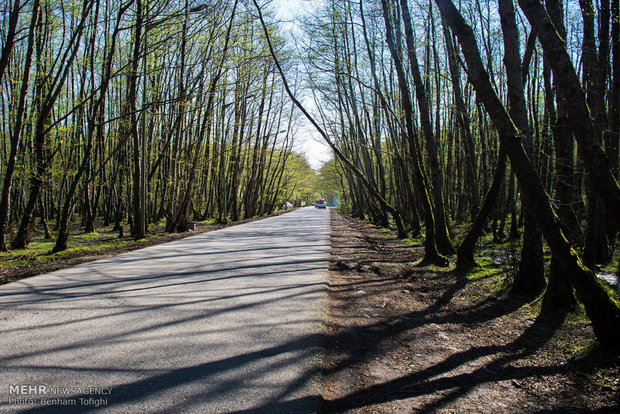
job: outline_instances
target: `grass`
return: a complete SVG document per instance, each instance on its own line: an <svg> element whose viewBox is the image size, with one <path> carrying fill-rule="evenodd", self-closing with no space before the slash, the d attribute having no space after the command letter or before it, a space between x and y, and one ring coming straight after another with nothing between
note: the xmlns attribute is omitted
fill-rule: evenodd
<svg viewBox="0 0 620 414"><path fill-rule="evenodd" d="M165 218L150 225L148 234L144 238L136 240L130 235L128 223L123 223L125 237L118 238L118 231L113 230L113 226L98 226L95 232L89 233L83 232L78 221L74 221L69 227L70 232L67 244L68 248L64 251L56 253L51 252L55 244L57 232L52 231L52 239L45 239L43 230L37 226L32 235L32 239L27 249L10 250L6 252L0 252L0 280L17 280L11 278L16 274L18 278L24 269L29 275L36 274L47 264L54 264L67 263L76 258L91 256L103 256L111 254L116 254L143 247L152 244L157 244L187 236L189 234L169 233L165 232L165 223ZM220 227L216 218L202 220L195 223L203 228L198 231L207 231L216 229ZM262 218L257 216L251 219L244 219L237 223L229 224L237 224ZM270 215L279 215L286 211L279 210Z"/></svg>
<svg viewBox="0 0 620 414"><path fill-rule="evenodd" d="M424 242L424 236L422 235L414 237L409 237L402 239L403 242L412 245L422 245Z"/></svg>
<svg viewBox="0 0 620 414"><path fill-rule="evenodd" d="M598 272L603 273L614 273L620 271L620 240L617 240L615 246L614 253L612 259L606 264L602 266L598 269Z"/></svg>
<svg viewBox="0 0 620 414"><path fill-rule="evenodd" d="M213 218L197 222L198 225L213 225L217 224L217 219Z"/></svg>
<svg viewBox="0 0 620 414"><path fill-rule="evenodd" d="M97 226L95 232L87 233L81 229L79 221L75 221L69 225L69 236L66 250L58 253L52 253L58 232L52 230L52 239L45 239L43 229L37 226L32 234L32 239L26 249L9 250L8 252L0 252L0 272L8 271L53 262L67 258L92 255L99 253L105 253L112 250L123 248L143 242L151 238L165 233L165 218L159 222L149 225L149 234L144 238L137 240L130 235L128 223L122 223L125 236L119 239L119 232L113 229L113 225L103 226ZM197 223L207 225L215 223L215 219L210 219Z"/></svg>
<svg viewBox="0 0 620 414"><path fill-rule="evenodd" d="M0 252L0 271L8 270L26 267L36 264L42 264L54 261L62 258L79 256L91 254L111 249L123 247L139 242L129 236L118 239L118 232L112 230L110 226L107 228L100 228L98 232L88 233L80 232L74 232L70 234L68 241L68 246L67 250L56 253L50 253L55 244L55 239L46 240L42 232L37 231L27 249L10 250L7 252ZM153 237L153 234L146 237ZM56 238L56 233L52 235Z"/></svg>
<svg viewBox="0 0 620 414"><path fill-rule="evenodd" d="M505 296L509 294L514 277L518 271L521 247L521 239L505 239L500 242L493 241L492 233L484 233L478 241L475 251L474 259L478 266L463 272L471 282L492 278L497 278L497 282L494 286L492 293L496 296ZM596 273L616 273L620 268L620 241L616 241L613 258L609 263L598 268ZM401 239L401 241L412 246L418 247L424 244L424 231L415 236ZM469 229L469 225L460 225L455 228L452 237L454 243L461 239ZM543 255L547 274L551 258L551 252L547 244L543 241ZM607 282L601 281L611 298L617 301L619 296L617 292ZM375 225L366 220L367 224L382 231L394 233L394 230ZM431 269L438 270L442 268L431 265ZM450 263L454 264L454 257L449 257Z"/></svg>

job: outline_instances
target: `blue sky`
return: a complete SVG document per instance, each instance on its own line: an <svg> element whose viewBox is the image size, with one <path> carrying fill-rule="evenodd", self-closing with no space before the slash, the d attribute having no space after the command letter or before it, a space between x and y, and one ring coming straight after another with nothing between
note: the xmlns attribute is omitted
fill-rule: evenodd
<svg viewBox="0 0 620 414"><path fill-rule="evenodd" d="M302 126L298 129L296 138L296 149L305 153L308 161L314 169L318 169L323 163L331 158L331 151L316 131L304 120ZM271 0L271 6L278 11L276 16L284 23L285 30L294 30L295 21L295 17L305 13L310 13L323 0Z"/></svg>

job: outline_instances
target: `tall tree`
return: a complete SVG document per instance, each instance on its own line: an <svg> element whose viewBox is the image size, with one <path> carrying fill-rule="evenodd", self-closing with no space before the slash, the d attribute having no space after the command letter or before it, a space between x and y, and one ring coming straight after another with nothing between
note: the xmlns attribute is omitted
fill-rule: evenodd
<svg viewBox="0 0 620 414"><path fill-rule="evenodd" d="M13 6L10 10L8 20L8 25L6 35L5 34L2 50L0 54L0 83L9 64L11 55L15 42L20 11L23 6L20 2L20 0L14 0Z"/></svg>
<svg viewBox="0 0 620 414"><path fill-rule="evenodd" d="M530 158L533 153L533 143L527 115L519 42L519 35L516 22L513 0L499 0L499 12L503 34L504 50L504 63L506 70L509 104L509 114L518 130L522 133L524 147ZM529 296L534 296L543 291L545 284L542 238L536 224L535 211L529 198L524 192L523 201L524 223L523 243L519 271L515 276L513 291Z"/></svg>
<svg viewBox="0 0 620 414"><path fill-rule="evenodd" d="M386 0L381 0L386 28L386 39L397 75L401 101L404 113L407 140L414 170L413 175L418 197L422 204L425 212L425 224L426 228L425 241L425 257L423 262L432 263L443 265L447 265L447 259L437 249L435 229L435 218L427 188L426 182L421 164L421 155L417 143L417 138L414 129L413 108L410 96L410 92L402 62L396 43L392 19L392 13Z"/></svg>
<svg viewBox="0 0 620 414"><path fill-rule="evenodd" d="M92 150L98 121L102 120L102 113L112 74L112 64L116 50L117 38L120 29L120 25L123 14L129 9L134 0L130 0L120 7L116 18L115 25L111 38L111 44L104 57L103 63L101 83L98 87L98 92L89 109L86 134L86 143L83 158L65 196L65 200L60 214L60 218L58 234L55 245L51 251L55 252L66 250L69 233L68 230L68 223L70 210L74 202L74 196L83 175L91 161ZM95 39L97 34L96 25L93 25L90 42L91 42L86 62L89 62L94 66L95 59L94 58ZM99 0L97 0L94 16L94 21L96 21L99 14ZM94 67L90 70L94 74Z"/></svg>
<svg viewBox="0 0 620 414"><path fill-rule="evenodd" d="M584 266L578 256L564 236L557 221L557 217L551 206L547 195L522 145L521 135L494 90L482 62L473 31L450 0L436 0L437 5L447 22L459 38L472 83L500 134L500 139L504 142L508 156L520 182L523 192L526 193L535 208L539 226L554 255L558 258L567 275L575 285L591 320L596 337L604 345L613 348L620 346L620 310L597 280L593 272Z"/></svg>
<svg viewBox="0 0 620 414"><path fill-rule="evenodd" d="M439 164L437 143L432 129L430 117L430 110L427 95L419 67L414 39L413 28L407 0L400 0L402 16L405 29L405 34L407 50L415 89L415 94L419 109L422 129L426 142L430 167L431 179L432 186L431 191L433 195L436 241L438 251L443 254L449 254L454 252L454 250L449 235L443 196L444 189L443 182L443 175Z"/></svg>
<svg viewBox="0 0 620 414"><path fill-rule="evenodd" d="M609 210L614 212L612 218L615 223L609 223L617 227L620 222L620 211L617 207L620 203L620 187L611 171L609 162L602 149L598 135L583 91L579 79L562 40L545 9L538 0L518 0L520 7L537 34L560 87L566 95L567 103L568 121L572 128L584 161L585 166L599 195Z"/></svg>
<svg viewBox="0 0 620 414"><path fill-rule="evenodd" d="M17 156L20 144L26 107L26 99L30 85L29 85L35 39L35 30L39 23L40 15L40 4L39 0L34 0L31 12L31 19L28 31L28 40L22 72L22 79L17 108L15 112L15 117L12 131L10 135L10 151L4 176L2 192L0 203L0 251L7 251L6 238L7 222L9 218L10 202L10 195L12 187L13 176L15 171ZM11 31L16 30L12 26L16 25L17 17L11 14L9 28L9 32L3 49L0 70L0 82L2 78L2 74L8 63L9 56L13 41ZM13 11L17 13L19 1L16 1ZM6 64L4 61L6 51Z"/></svg>
<svg viewBox="0 0 620 414"><path fill-rule="evenodd" d="M270 52L283 83L287 94L296 107L300 110L317 131L339 159L358 177L368 191L393 217L400 237L405 237L406 234L400 213L384 199L359 168L354 165L331 140L325 131L299 101L292 92L274 49L269 33L269 31L263 17L262 11L256 0L252 0L257 11Z"/></svg>
<svg viewBox="0 0 620 414"><path fill-rule="evenodd" d="M53 153L49 154L47 146L47 138L49 131L49 119L58 98L62 91L71 68L80 48L80 43L84 27L94 3L92 0L84 0L78 17L78 23L71 33L69 40L65 49L59 53L60 57L56 65L56 71L46 86L47 90L42 97L40 106L36 115L33 138L36 158L36 171L31 183L28 199L17 234L11 244L12 249L24 248L29 244L31 237L31 224L35 207L37 205L44 179L50 165Z"/></svg>

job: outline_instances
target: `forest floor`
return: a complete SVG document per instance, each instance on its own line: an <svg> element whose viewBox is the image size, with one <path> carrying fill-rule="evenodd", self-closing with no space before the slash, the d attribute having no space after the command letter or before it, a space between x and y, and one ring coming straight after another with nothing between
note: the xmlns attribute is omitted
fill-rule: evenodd
<svg viewBox="0 0 620 414"><path fill-rule="evenodd" d="M57 253L50 253L56 239L44 240L42 229L37 228L36 233L28 249L24 250L14 250L7 252L0 252L0 285L44 273L71 267L79 264L101 259L127 252L199 234L272 216L284 214L292 209L278 211L266 216L249 218L224 224L216 223L212 220L197 222L195 230L178 233L166 233L164 224L153 224L149 226L149 232L145 238L136 240L126 232L124 237L118 238L118 231L112 230L112 226L97 228L95 233L83 233L76 224L70 226L70 234L67 251Z"/></svg>
<svg viewBox="0 0 620 414"><path fill-rule="evenodd" d="M453 268L415 267L423 254L423 246L396 240L393 235L355 219L332 211L332 256L330 264L330 294L325 361L324 412L387 413L401 412L490 413L544 412L549 413L620 413L620 357L600 348L594 338L591 326L583 314L559 314L539 316L539 301L525 303L507 295L511 271L505 265L494 262L465 276L454 272Z"/></svg>

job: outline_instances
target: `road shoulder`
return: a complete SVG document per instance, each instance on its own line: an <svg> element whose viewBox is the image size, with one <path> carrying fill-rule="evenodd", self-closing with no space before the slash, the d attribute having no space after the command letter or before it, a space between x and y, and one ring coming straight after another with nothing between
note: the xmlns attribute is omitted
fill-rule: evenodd
<svg viewBox="0 0 620 414"><path fill-rule="evenodd" d="M505 413L547 410L569 412L619 409L619 358L597 349L589 324L573 316L548 318L538 317L535 305L525 305L496 293L502 277L490 277L458 283L456 275L449 270L413 266L423 253L421 246L412 247L397 240L390 234L371 227L356 219L332 213L332 255L330 265L330 292L325 365L325 412L368 412L379 413L427 411Z"/></svg>

